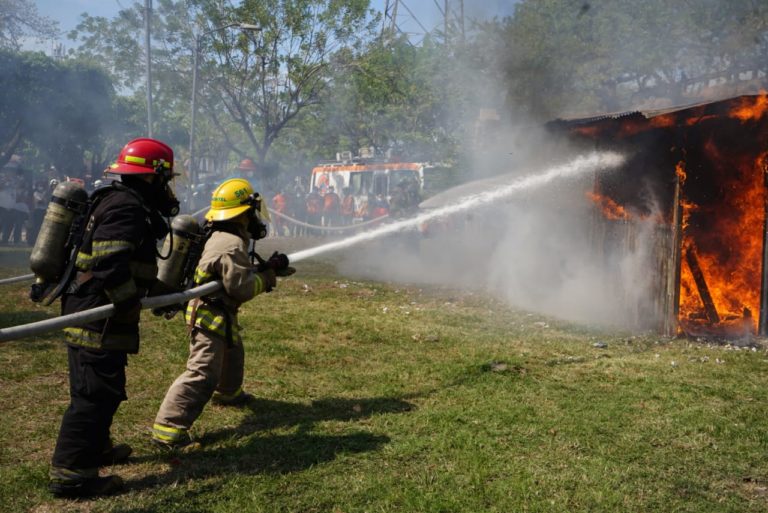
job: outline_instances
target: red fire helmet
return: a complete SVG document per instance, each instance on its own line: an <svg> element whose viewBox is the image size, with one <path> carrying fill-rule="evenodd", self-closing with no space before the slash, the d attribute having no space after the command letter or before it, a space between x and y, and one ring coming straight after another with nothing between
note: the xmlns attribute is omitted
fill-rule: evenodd
<svg viewBox="0 0 768 513"><path fill-rule="evenodd" d="M158 140L147 138L139 138L131 141L125 145L118 156L117 161L111 165L107 172L118 174L154 174L158 173L171 175L173 167L173 150L166 144Z"/></svg>
<svg viewBox="0 0 768 513"><path fill-rule="evenodd" d="M239 170L244 171L255 171L258 169L252 159L246 158L241 161L238 167Z"/></svg>

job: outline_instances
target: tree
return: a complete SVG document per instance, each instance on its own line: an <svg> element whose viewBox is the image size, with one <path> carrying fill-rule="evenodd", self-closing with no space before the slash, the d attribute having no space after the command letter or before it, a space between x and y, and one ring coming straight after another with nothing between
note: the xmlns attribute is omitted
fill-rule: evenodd
<svg viewBox="0 0 768 513"><path fill-rule="evenodd" d="M517 6L513 17L488 24L485 38L495 39L501 48L499 66L505 70L510 108L527 113L537 119L550 119L559 115L621 110L647 105L667 106L691 101L692 96L715 80L736 85L744 78L764 79L768 70L768 3L756 0L674 2L651 0L640 2L625 0L574 2L567 0L523 0Z"/></svg>
<svg viewBox="0 0 768 513"><path fill-rule="evenodd" d="M372 43L359 52L340 52L335 58L332 79L324 101L327 130L338 131L340 149L352 149L371 146L379 153L390 151L407 158L430 161L449 160L456 155L457 142L463 135L462 129L467 97L455 76L456 66L445 46L434 44L432 38L427 38L421 46L414 46L405 37L389 40L386 45L378 41Z"/></svg>
<svg viewBox="0 0 768 513"><path fill-rule="evenodd" d="M38 159L52 164L65 173L75 176L83 175L86 158L101 165L107 149L114 150L114 139L122 139L126 132L131 132L128 114L116 100L110 78L100 69L77 61L57 62L39 53L0 51L0 89L5 92L0 97L0 164L5 164L13 154L23 148L38 154Z"/></svg>
<svg viewBox="0 0 768 513"><path fill-rule="evenodd" d="M158 0L153 11L152 28L153 88L152 95L156 114L152 133L175 147L186 143L188 132L183 128L187 120L191 95L192 57L195 44L193 30L196 17L201 14L196 4L207 3L202 0L194 1ZM144 35L144 4L134 3L131 7L120 10L114 18L93 17L83 13L80 23L68 36L79 44L69 53L73 57L105 68L123 96L129 97L146 108L146 99Z"/></svg>
<svg viewBox="0 0 768 513"><path fill-rule="evenodd" d="M34 3L27 0L0 0L0 48L16 50L20 49L24 37L54 38L57 33L57 24L48 18L40 16Z"/></svg>
<svg viewBox="0 0 768 513"><path fill-rule="evenodd" d="M201 156L222 156L222 148L239 156L256 156L261 163L265 162L274 143L285 129L295 124L300 113L317 108L321 93L327 86L327 73L331 55L342 48L357 45L365 36L369 13L367 0L288 0L246 1L235 7L223 0L159 0L154 11L153 26L153 68L155 89L153 97L160 121L154 128L158 136L181 137L181 127L189 124L193 54L198 41L200 45L198 102L199 108L196 133L196 153ZM72 54L111 66L110 72L125 92L142 101L144 94L144 58L142 36L143 8L135 4L110 20L86 15L70 36L81 44ZM218 30L234 22L257 24L262 30L257 34L238 31L236 27ZM184 146L186 140L174 142Z"/></svg>
<svg viewBox="0 0 768 513"><path fill-rule="evenodd" d="M258 25L262 29L255 38L252 34L217 32L211 36L211 44L204 47L205 52L216 59L206 64L206 75L214 77L202 93L215 101L207 101L207 113L221 131L232 150L243 157L253 150L260 162L264 162L273 144L283 130L293 122L302 111L318 105L323 91L328 86L327 75L332 54L344 48L360 44L368 15L368 0L245 0L240 7L222 13L208 12L212 26L222 26L228 18ZM210 107L222 104L230 118L240 130L240 134L233 133L217 110ZM245 135L244 141L238 142L239 134Z"/></svg>

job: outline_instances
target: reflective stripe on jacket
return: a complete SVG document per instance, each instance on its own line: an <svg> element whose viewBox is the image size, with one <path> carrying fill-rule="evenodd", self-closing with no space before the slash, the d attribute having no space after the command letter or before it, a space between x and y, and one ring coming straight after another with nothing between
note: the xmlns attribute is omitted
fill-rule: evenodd
<svg viewBox="0 0 768 513"><path fill-rule="evenodd" d="M156 241L145 202L139 192L124 185L114 185L96 192L102 197L91 213L83 243L78 252L75 264L80 276L84 278L80 286L73 290L65 292L62 298L62 315L143 296L155 281L157 272L156 255ZM80 327L64 329L68 344L85 347L136 353L139 347L139 331L138 320L124 321L111 318L90 322Z"/></svg>
<svg viewBox="0 0 768 513"><path fill-rule="evenodd" d="M188 325L225 337L227 318L232 322L231 331L234 341L239 340L239 327L237 323L237 312L240 305L266 290L267 281L262 274L254 270L247 252L247 242L251 239L244 227L239 233L235 234L224 231L214 231L206 243L195 273L194 282L198 285L211 281L222 280L224 290L209 297L205 297L198 301L191 301L187 307L185 318Z"/></svg>

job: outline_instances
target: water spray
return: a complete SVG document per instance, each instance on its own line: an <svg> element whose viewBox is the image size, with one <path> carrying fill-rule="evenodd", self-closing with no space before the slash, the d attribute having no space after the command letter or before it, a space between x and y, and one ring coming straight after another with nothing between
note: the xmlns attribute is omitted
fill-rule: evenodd
<svg viewBox="0 0 768 513"><path fill-rule="evenodd" d="M356 244L408 229L427 221L445 217L511 197L521 192L541 187L557 179L567 179L590 172L601 171L616 168L623 163L624 157L619 154L611 152L601 152L579 157L568 163L550 168L543 173L525 176L497 189L467 196L455 204L424 213L412 218L385 225L375 229L352 236L342 240L299 251L288 256L292 264L320 254L352 246ZM89 310L18 326L0 329L0 343L36 335L109 317L114 313L114 305L110 304ZM155 308L183 303L194 298L218 292L223 286L221 281L215 281L181 292L160 296L144 298L141 302L142 309Z"/></svg>
<svg viewBox="0 0 768 513"><path fill-rule="evenodd" d="M373 230L361 233L342 240L299 251L289 256L290 261L294 263L327 252L349 247L367 241L415 227L424 222L445 217L499 201L523 192L541 187L557 179L572 178L586 173L616 168L624 162L624 156L614 152L595 152L588 155L579 157L570 162L550 168L542 173L525 176L495 190L470 195L458 201L454 204L423 213L415 217L382 226Z"/></svg>

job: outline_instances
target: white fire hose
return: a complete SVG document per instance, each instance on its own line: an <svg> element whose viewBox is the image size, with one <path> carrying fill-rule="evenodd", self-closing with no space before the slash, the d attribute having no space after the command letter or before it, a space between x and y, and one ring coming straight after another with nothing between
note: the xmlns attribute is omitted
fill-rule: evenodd
<svg viewBox="0 0 768 513"><path fill-rule="evenodd" d="M0 343L38 335L67 327L80 325L112 316L114 312L114 305L108 304L93 309L17 326L0 329ZM183 303L195 298L216 292L223 286L221 281L214 281L185 291L166 295L142 298L141 303L142 310Z"/></svg>
<svg viewBox="0 0 768 513"><path fill-rule="evenodd" d="M0 285L3 285L16 283L34 279L36 275L32 274L26 274L28 275L23 275L4 279L0 279Z"/></svg>
<svg viewBox="0 0 768 513"><path fill-rule="evenodd" d="M303 222L285 214L270 209L270 213L282 218L297 225L322 231L337 232L342 232L356 230L374 224L378 224L390 217L386 215L371 220L344 226L332 227L316 225ZM32 280L36 277L32 273L3 279L0 279L0 286L7 285ZM190 215L195 217L207 211L208 206Z"/></svg>
<svg viewBox="0 0 768 513"><path fill-rule="evenodd" d="M90 322L107 318L114 314L114 304L108 304L99 307L53 318L21 325L4 328L0 328L0 343L26 338L62 329L68 327L82 325ZM158 296L146 297L141 300L141 309L152 309L177 304L182 304L192 299L214 293L221 289L223 285L221 281L214 281L185 291ZM271 211L275 214L297 224L329 231L342 231L358 228L381 221L388 216L385 216L366 222L344 227L324 227L307 224L280 213ZM28 274L0 280L0 285L12 284L34 279L35 274ZM209 209L205 208L192 215L197 215Z"/></svg>

